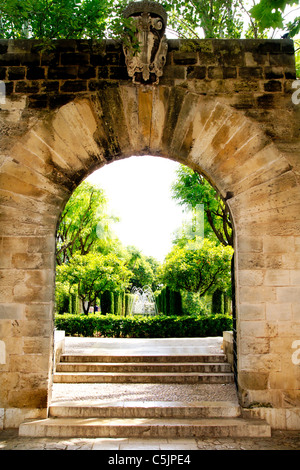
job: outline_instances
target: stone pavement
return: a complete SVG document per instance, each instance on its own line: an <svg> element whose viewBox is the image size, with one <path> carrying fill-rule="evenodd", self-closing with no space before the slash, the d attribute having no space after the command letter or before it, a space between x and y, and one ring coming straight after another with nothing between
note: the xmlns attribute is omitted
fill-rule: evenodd
<svg viewBox="0 0 300 470"><path fill-rule="evenodd" d="M184 439L163 439L159 440L151 439L135 439L121 438L115 439L111 438L95 438L91 439L75 438L62 439L52 438L40 438L18 437L18 430L13 429L0 432L0 450L104 450L120 451L137 450L179 451L230 450L282 450L287 451L296 450L300 450L300 431L272 431L272 438L234 438Z"/></svg>
<svg viewBox="0 0 300 470"><path fill-rule="evenodd" d="M19 437L16 429L0 431L0 450L82 450L117 451L170 451L237 450L248 450L252 451L265 450L282 450L287 451L300 450L300 431L273 431L270 438L221 438L161 439L99 438L41 438ZM65 352L70 354L75 353L84 353L88 348L90 354L150 354L188 354L221 353L222 338L202 338L199 343L199 339L192 338L187 341L176 338L150 341L135 339L131 340L125 339L119 340L106 338L102 339L86 338L65 338ZM70 401L91 400L92 389L90 384L86 387L77 388L78 384L74 384L74 388L68 384L53 384L53 400L59 402L66 400ZM173 400L175 394L183 393L186 401L189 388L191 401L195 399L195 394L200 392L194 387L184 384L181 388L175 385L173 391L167 386ZM224 399L222 392L213 386L206 386L203 393L216 394L210 397L215 400ZM142 385L143 399L145 399L145 393L149 393L149 400L157 399L157 385L153 389L153 396L149 391L149 386ZM113 388L106 392L110 394L108 398L121 399L116 393L124 394L124 390ZM227 396L232 397L232 389L226 391ZM109 384L104 384L103 390ZM132 387L138 387L137 383ZM169 401L168 396L164 400Z"/></svg>

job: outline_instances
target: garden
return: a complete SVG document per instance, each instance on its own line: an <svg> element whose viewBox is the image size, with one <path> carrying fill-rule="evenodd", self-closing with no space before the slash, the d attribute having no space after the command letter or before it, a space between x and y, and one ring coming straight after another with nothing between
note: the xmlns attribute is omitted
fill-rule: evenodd
<svg viewBox="0 0 300 470"><path fill-rule="evenodd" d="M152 257L146 256L134 246L124 246L114 233L112 227L115 218L109 213L106 195L101 188L85 181L73 193L60 217L56 238L56 281L55 304L55 327L70 336L103 337L128 337L153 338L220 336L223 331L232 329L231 300L231 266L233 253L232 242L232 227L227 207L218 194L202 176L181 165L177 172L177 178L172 187L172 197L181 205L189 208L192 217L175 232L172 242L172 248L162 264ZM147 292L152 296L146 300L152 306L150 310L137 305L137 294ZM199 207L203 208L202 213L198 214ZM200 218L203 226L199 229Z"/></svg>

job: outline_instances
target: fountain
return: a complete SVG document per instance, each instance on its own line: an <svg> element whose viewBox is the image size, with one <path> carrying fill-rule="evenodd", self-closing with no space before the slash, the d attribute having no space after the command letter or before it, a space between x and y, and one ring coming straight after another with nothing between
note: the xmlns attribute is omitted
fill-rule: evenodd
<svg viewBox="0 0 300 470"><path fill-rule="evenodd" d="M148 315L152 316L157 315L157 309L154 295L150 286L144 286L143 288L139 288L135 287L132 288L131 293L134 297L131 314L137 314Z"/></svg>

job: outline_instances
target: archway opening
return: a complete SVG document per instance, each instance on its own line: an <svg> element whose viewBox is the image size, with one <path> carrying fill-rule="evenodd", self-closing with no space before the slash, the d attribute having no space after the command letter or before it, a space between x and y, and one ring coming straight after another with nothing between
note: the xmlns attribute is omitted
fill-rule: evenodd
<svg viewBox="0 0 300 470"><path fill-rule="evenodd" d="M224 315L232 319L232 277L230 271L233 248L226 257L218 256L214 262L224 264L211 272L205 272L208 267L202 266L196 288L194 282L188 282L189 277L195 276L192 265L186 273L186 286L179 277L176 292L171 280L175 276L176 266L170 276L163 276L163 271L169 270L174 261L169 262L169 266L164 266L171 252L177 256L176 250L181 250L181 256L196 250L207 241L208 247L198 261L202 264L208 256L208 264L214 263L213 250L221 248L220 253L233 245L233 233L229 210L217 191L200 175L184 165L160 157L140 156L112 163L91 174L73 193L60 218L57 234L57 266L59 271L71 262L78 251L84 256L89 253L114 254L132 271L121 296L119 286L111 287L110 297L113 301L108 310L104 310L107 300L107 289L100 291L84 309L84 296L77 283L69 283L70 278L58 276L60 282L56 284L56 318L60 318L65 313L93 317L98 314L107 319L112 314L125 318L133 315L137 318L132 308L133 289L151 285L156 306L155 315L162 317L178 317L178 320L188 317L208 317ZM222 353L220 332L216 335L212 328L207 335L193 331L182 334L179 326L176 333L171 326L170 332L156 330L156 334L141 331L140 338L176 338L177 347L168 345L164 353L180 351L180 338L193 338L189 345L182 342L182 351L197 351L197 340L201 336L208 341L198 346L198 351ZM128 333L124 328L124 333L119 331L90 331L88 341L91 354L113 352L120 348L120 344L106 339L115 336L123 338L140 336L134 331ZM115 220L119 206L129 208L123 229L116 234L109 224ZM163 291L170 289L181 297L176 305L169 302L167 308L161 299ZM67 387L63 392L63 385L54 385L54 401L73 395ZM135 350L124 341L123 346L123 355L136 354L144 348L140 340ZM68 351L83 353L84 343L75 340ZM112 390L120 399L127 394L128 390L118 386L118 391ZM203 397L203 388L190 390L195 399ZM106 192L113 200L113 204L104 210ZM101 337L103 347L97 350L93 337ZM218 396L218 387L209 386L212 396ZM230 384L227 395L232 399L236 393ZM77 338L84 336L78 329L73 336ZM92 225L87 213L88 209L95 221ZM125 296L129 296L129 310L125 302ZM185 187L189 187L189 194L185 195ZM132 237L140 229L139 237ZM147 384L148 393L151 398L152 393ZM91 200L94 194L99 202ZM208 343L211 336L217 340ZM106 392L102 385L100 394ZM183 394L189 389L186 384ZM226 221L230 224L224 229ZM148 396L145 390L144 400ZM93 386L88 389L93 393ZM130 394L135 393L133 387ZM157 343L158 350L162 347ZM153 191L157 193L154 199ZM163 247L159 246L161 239Z"/></svg>

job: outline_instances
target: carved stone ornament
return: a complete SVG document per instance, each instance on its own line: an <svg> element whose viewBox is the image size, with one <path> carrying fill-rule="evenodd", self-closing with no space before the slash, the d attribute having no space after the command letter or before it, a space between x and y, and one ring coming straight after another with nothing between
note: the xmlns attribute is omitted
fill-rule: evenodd
<svg viewBox="0 0 300 470"><path fill-rule="evenodd" d="M128 74L133 79L133 83L152 84L158 84L159 77L163 75L163 68L165 64L168 46L166 37L164 34L167 22L167 14L164 9L160 4L149 1L143 1L139 2L133 2L128 5L122 14L126 18L133 18L134 25L136 28L135 39L139 46L139 51L135 50L129 37L127 44L123 45Z"/></svg>

